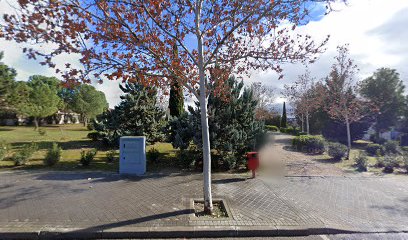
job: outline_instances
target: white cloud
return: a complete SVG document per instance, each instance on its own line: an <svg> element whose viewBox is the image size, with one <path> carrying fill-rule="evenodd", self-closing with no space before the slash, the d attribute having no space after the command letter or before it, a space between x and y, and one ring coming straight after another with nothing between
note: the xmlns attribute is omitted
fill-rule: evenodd
<svg viewBox="0 0 408 240"><path fill-rule="evenodd" d="M408 73L405 64L408 60L408 35L406 31L406 26L408 26L408 1L404 0L349 0L347 6L336 5L337 11L331 13L320 20L298 28L298 32L310 34L316 40L323 39L327 34L331 36L329 42L326 46L327 50L316 63L310 66L311 73L319 79L327 75L333 62L333 58L336 54L336 46L346 44L350 44L350 54L360 69L359 78L363 78L372 74L377 68L384 67L396 68L401 73L401 77L408 86ZM304 72L304 67L300 64L289 64L284 67L285 78L279 81L277 74L271 71L263 72L255 72L248 81L261 81L268 85L272 85L278 88L282 88L284 84L290 83L300 74Z"/></svg>

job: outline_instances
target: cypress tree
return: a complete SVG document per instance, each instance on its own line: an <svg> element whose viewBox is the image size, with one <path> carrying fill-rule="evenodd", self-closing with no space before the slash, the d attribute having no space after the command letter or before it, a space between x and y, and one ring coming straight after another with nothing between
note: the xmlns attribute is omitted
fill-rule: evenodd
<svg viewBox="0 0 408 240"><path fill-rule="evenodd" d="M184 111L184 101L183 90L182 85L181 87L174 76L172 80L170 88L169 105L170 116L175 117L180 117L181 115ZM178 57L178 49L176 44L174 44L173 49L174 58Z"/></svg>
<svg viewBox="0 0 408 240"><path fill-rule="evenodd" d="M286 105L284 101L283 106L283 111L281 121L280 127L282 128L286 128L287 126L287 120Z"/></svg>

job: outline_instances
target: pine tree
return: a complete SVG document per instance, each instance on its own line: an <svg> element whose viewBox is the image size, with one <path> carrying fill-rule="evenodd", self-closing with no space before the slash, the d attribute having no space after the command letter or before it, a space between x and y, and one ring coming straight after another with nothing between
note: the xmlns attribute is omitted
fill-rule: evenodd
<svg viewBox="0 0 408 240"><path fill-rule="evenodd" d="M283 106L283 111L281 119L280 127L282 128L286 128L287 126L287 120L286 105L284 101Z"/></svg>
<svg viewBox="0 0 408 240"><path fill-rule="evenodd" d="M184 102L183 87L181 86L180 85L176 79L177 78L172 78L170 89L169 106L170 116L175 117L179 117L184 111ZM173 49L173 53L174 61L176 61L177 60L178 52L177 44L174 44Z"/></svg>
<svg viewBox="0 0 408 240"><path fill-rule="evenodd" d="M147 142L152 143L163 139L163 135L162 131L164 124L163 118L165 113L163 111L157 104L157 91L153 88L149 87L145 87L136 83L126 83L125 85L120 87L124 94L121 98L121 102L114 110L105 112L103 115L99 116L95 122L95 130L98 131L100 136L106 144L117 146L119 142L118 141L121 136L146 136Z"/></svg>
<svg viewBox="0 0 408 240"><path fill-rule="evenodd" d="M217 96L211 93L208 101L210 136L211 145L213 149L223 156L223 163L225 167L232 168L239 165L242 161L246 152L256 150L262 142L261 140L264 135L264 124L255 119L257 103L253 94L252 88L244 88L243 82L239 82L232 77L227 81L229 92L224 96ZM171 140L175 148L186 149L192 142L200 148L201 147L200 114L199 103L196 101L196 108L189 106L189 114L185 114L180 118L171 122L172 129ZM215 89L215 86L211 86L211 90Z"/></svg>

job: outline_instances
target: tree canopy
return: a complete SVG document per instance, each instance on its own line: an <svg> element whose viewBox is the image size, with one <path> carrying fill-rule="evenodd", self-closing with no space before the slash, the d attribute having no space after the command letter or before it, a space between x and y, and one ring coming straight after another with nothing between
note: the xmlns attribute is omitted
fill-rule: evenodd
<svg viewBox="0 0 408 240"><path fill-rule="evenodd" d="M2 60L4 56L3 52L0 52L0 103L0 107L6 107L10 104L9 103L8 99L11 93L15 79L15 78L17 74L15 70L16 69L11 68L2 62L1 61Z"/></svg>

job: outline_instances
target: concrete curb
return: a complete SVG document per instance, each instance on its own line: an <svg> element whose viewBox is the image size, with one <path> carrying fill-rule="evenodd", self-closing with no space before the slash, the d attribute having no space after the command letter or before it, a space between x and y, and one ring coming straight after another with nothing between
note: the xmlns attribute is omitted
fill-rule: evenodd
<svg viewBox="0 0 408 240"><path fill-rule="evenodd" d="M305 228L294 226L215 226L176 226L172 227L122 227L110 229L90 229L86 230L82 229L63 228L49 229L31 229L26 227L11 229L6 229L0 228L0 239L32 239L36 240L49 239L117 239L144 238L205 238L228 237L272 237L283 236L287 237L294 236L324 235L331 234L347 234L370 233L389 233L408 232L408 230L395 231L391 230L383 231L361 231L354 229L326 228L328 227L319 228L307 227Z"/></svg>

